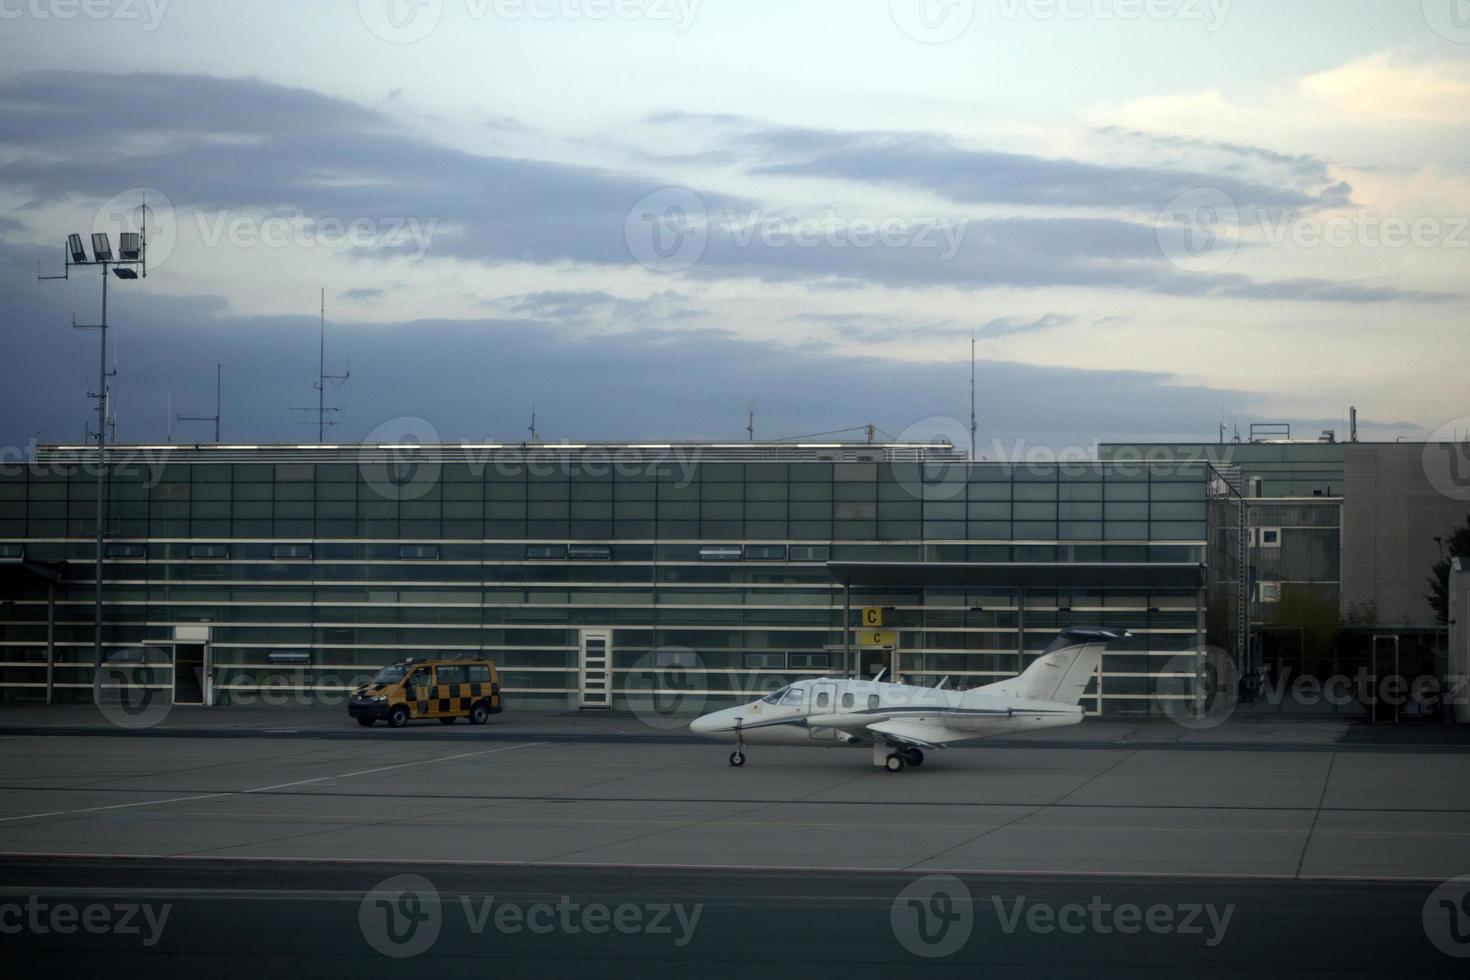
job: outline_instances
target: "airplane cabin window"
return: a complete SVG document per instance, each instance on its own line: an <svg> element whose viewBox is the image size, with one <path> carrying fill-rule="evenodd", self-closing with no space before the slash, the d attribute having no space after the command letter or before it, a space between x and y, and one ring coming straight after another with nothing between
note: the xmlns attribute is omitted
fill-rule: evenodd
<svg viewBox="0 0 1470 980"><path fill-rule="evenodd" d="M828 707L830 698L828 693L824 691L819 693L816 698L817 707L822 708Z"/></svg>
<svg viewBox="0 0 1470 980"><path fill-rule="evenodd" d="M799 705L803 703L804 695L804 691L800 689L792 688L785 695L781 700L781 705Z"/></svg>
<svg viewBox="0 0 1470 980"><path fill-rule="evenodd" d="M868 698L868 708L871 710L876 710L879 706L880 700L879 695L875 694L871 694Z"/></svg>
<svg viewBox="0 0 1470 980"><path fill-rule="evenodd" d="M854 697L851 693L847 693L842 696L841 702L843 708L852 708L854 704Z"/></svg>

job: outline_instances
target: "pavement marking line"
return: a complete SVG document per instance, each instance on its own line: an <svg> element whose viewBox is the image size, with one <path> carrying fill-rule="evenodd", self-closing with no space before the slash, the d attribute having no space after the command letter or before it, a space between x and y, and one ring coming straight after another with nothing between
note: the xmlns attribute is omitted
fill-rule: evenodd
<svg viewBox="0 0 1470 980"><path fill-rule="evenodd" d="M312 784L335 779L345 779L415 766L424 766L456 761L461 759L534 747L543 743L524 743L433 759L415 761L340 774L335 774L316 778L242 790L232 790L200 795L42 813L0 818L0 823L56 816L66 816L148 806L155 806L269 792L287 788Z"/></svg>

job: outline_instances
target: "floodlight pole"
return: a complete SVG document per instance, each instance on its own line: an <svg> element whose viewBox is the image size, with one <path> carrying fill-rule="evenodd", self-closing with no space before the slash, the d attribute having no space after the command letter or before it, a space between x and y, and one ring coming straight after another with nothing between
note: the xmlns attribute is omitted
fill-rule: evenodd
<svg viewBox="0 0 1470 980"><path fill-rule="evenodd" d="M125 232L116 258L105 233L93 235L93 258L88 261L79 236L72 236L64 251L64 271L62 276L42 276L38 270L38 280L69 279L70 267L93 265L100 267L102 278L101 322L95 325L72 324L74 328L97 329L100 335L99 354L99 387L95 395L98 401L98 423L96 435L96 485L94 576L94 677L98 677L102 664L103 602L103 574L105 539L106 501L105 497L107 405L108 396L107 339L108 274L113 271L121 277L138 278L137 266L146 275L146 201L143 205L143 231L135 236L136 252L130 252L127 240L131 235Z"/></svg>

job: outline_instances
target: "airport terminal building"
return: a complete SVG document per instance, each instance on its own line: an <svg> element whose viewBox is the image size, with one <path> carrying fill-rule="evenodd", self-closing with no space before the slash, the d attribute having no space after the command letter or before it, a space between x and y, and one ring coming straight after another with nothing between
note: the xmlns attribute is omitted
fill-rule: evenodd
<svg viewBox="0 0 1470 980"><path fill-rule="evenodd" d="M1012 464L972 462L948 445L671 444L661 445L351 446L114 446L105 473L103 656L107 664L132 664L179 703L235 704L274 695L326 699L386 663L412 656L491 656L501 667L507 702L604 710L669 686L717 704L828 671L893 669L910 683L974 686L1013 676L1068 624L1126 628L1135 636L1110 650L1089 709L1108 715L1157 711L1161 679L1174 676L1180 653L1211 644L1237 654L1246 631L1248 529L1239 474L1199 459ZM89 447L44 447L0 476L0 694L7 701L87 701L99 676L93 666L96 450ZM881 622L862 630L864 609L878 609Z"/></svg>

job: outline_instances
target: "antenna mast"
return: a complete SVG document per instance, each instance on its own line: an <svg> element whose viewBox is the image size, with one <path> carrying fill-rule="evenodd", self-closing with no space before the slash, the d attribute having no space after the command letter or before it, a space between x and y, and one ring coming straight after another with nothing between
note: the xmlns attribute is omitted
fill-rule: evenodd
<svg viewBox="0 0 1470 980"><path fill-rule="evenodd" d="M534 403L531 407L531 417L528 429L530 436L530 440L533 444L539 441L539 435L536 424L536 409Z"/></svg>
<svg viewBox="0 0 1470 980"><path fill-rule="evenodd" d="M748 422L747 427L748 441L752 443L755 441L755 424L754 407L752 401L748 408Z"/></svg>
<svg viewBox="0 0 1470 980"><path fill-rule="evenodd" d="M976 454L978 425L976 407L976 343L975 336L972 330L970 368L970 432L971 440L970 461L974 463Z"/></svg>
<svg viewBox="0 0 1470 980"><path fill-rule="evenodd" d="M214 422L214 441L217 445L220 441L221 410L222 398L222 364L217 363L216 400L216 415L209 417L190 417L179 415L177 420L184 422Z"/></svg>
<svg viewBox="0 0 1470 980"><path fill-rule="evenodd" d="M321 291L319 355L319 365L318 378L314 386L318 393L318 405L314 408L299 408L298 411L315 412L318 416L318 443L324 443L326 429L338 422L328 420L329 413L339 413L344 410L339 406L326 406L325 401L325 393L328 382L343 383L350 379L350 369L340 375L327 374L325 366L325 287Z"/></svg>

